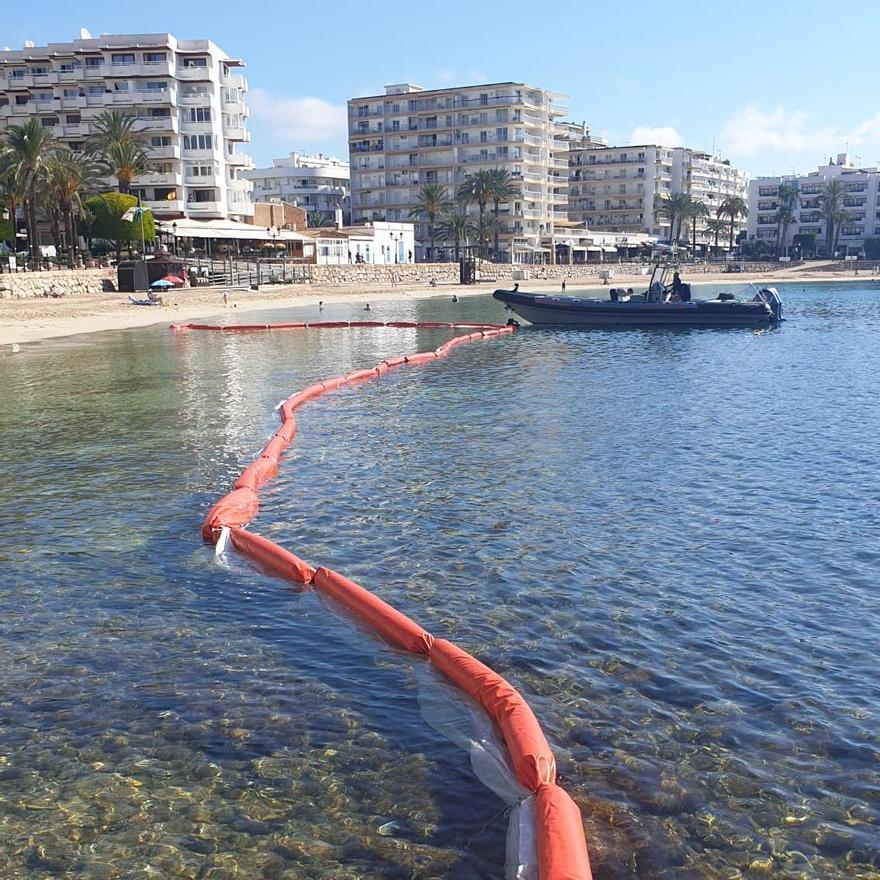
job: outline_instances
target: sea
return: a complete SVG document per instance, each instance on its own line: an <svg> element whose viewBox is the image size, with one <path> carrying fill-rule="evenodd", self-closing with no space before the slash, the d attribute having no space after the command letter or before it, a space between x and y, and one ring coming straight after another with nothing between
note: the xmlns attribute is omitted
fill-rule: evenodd
<svg viewBox="0 0 880 880"><path fill-rule="evenodd" d="M402 369L314 400L297 412L299 432L251 527L316 565L331 567L366 586L439 637L450 638L510 680L531 703L557 756L561 783L581 806L595 878L879 878L880 869L880 283L781 284L787 321L769 330L519 330L515 335L460 346L438 363ZM176 333L161 326L32 343L0 355L0 878L352 880L363 878L502 880L508 807L475 777L466 753L424 718L425 664L396 651L321 598L201 543L200 521L277 427L276 403L320 378L374 365L388 356L435 348L457 330L337 329L248 334ZM424 300L328 305L245 315L246 322L316 320L505 321L504 308L488 296L444 296Z"/></svg>

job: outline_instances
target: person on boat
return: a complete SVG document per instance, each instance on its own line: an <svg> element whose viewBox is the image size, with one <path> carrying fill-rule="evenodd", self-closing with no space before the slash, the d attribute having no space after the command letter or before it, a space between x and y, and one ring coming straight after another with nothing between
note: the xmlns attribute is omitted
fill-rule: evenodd
<svg viewBox="0 0 880 880"><path fill-rule="evenodd" d="M677 271L673 273L672 287L672 291L673 297L677 299L680 298L683 286L679 273Z"/></svg>

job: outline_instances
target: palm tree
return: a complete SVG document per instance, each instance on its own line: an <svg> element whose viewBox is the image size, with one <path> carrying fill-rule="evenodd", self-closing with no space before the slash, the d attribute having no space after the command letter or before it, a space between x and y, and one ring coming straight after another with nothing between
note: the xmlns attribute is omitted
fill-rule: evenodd
<svg viewBox="0 0 880 880"><path fill-rule="evenodd" d="M318 211L310 211L307 215L307 226L311 229L329 227L334 226L335 220L328 212Z"/></svg>
<svg viewBox="0 0 880 880"><path fill-rule="evenodd" d="M12 229L12 246L14 252L17 246L16 235L17 228L16 224L18 209L24 202L26 195L21 179L17 176L14 164L12 151L0 143L0 191L3 195L4 207L9 210Z"/></svg>
<svg viewBox="0 0 880 880"><path fill-rule="evenodd" d="M409 217L413 219L423 218L427 221L429 233L431 260L435 262L435 239L437 218L446 210L449 204L449 195L446 189L441 184L431 183L422 186L416 194L416 205L409 213Z"/></svg>
<svg viewBox="0 0 880 880"><path fill-rule="evenodd" d="M500 204L510 202L521 197L521 187L510 172L505 169L497 168L488 172L490 180L491 198L493 202L493 211L496 222L494 245L495 261L499 260L499 236L501 229L499 218Z"/></svg>
<svg viewBox="0 0 880 880"><path fill-rule="evenodd" d="M690 198L687 208L687 217L690 219L692 227L692 255L696 256L697 238L697 223L698 219L707 218L710 214L709 208L704 202Z"/></svg>
<svg viewBox="0 0 880 880"><path fill-rule="evenodd" d="M725 217L729 218L729 249L732 253L734 246L734 229L737 218L741 216L744 217L748 215L748 208L744 200L738 196L728 196L722 203L717 210L717 216L721 218Z"/></svg>
<svg viewBox="0 0 880 880"><path fill-rule="evenodd" d="M102 112L92 124L92 133L88 139L87 151L100 159L108 174L116 178L119 192L130 193L132 183L135 178L149 170L150 165L147 142L145 134L132 129L138 118L121 111L116 110Z"/></svg>
<svg viewBox="0 0 880 880"><path fill-rule="evenodd" d="M472 232L472 224L466 213L453 210L445 215L437 228L442 240L454 242L454 250L456 263L460 258L460 250L461 242Z"/></svg>
<svg viewBox="0 0 880 880"><path fill-rule="evenodd" d="M479 171L473 174L467 174L464 180L459 187L457 195L460 200L466 204L473 202L477 204L479 217L478 226L481 230L485 230L485 212L487 203L492 199L493 188L491 171ZM482 249L483 239L480 239ZM481 249L480 256L484 254Z"/></svg>
<svg viewBox="0 0 880 880"><path fill-rule="evenodd" d="M656 212L660 217L669 217L670 227L670 245L679 239L682 222L691 203L690 196L685 193L661 194Z"/></svg>
<svg viewBox="0 0 880 880"><path fill-rule="evenodd" d="M782 204L774 215L777 223L777 257L781 257L785 248L785 240L787 236L789 227L797 220L795 212L791 206Z"/></svg>
<svg viewBox="0 0 880 880"><path fill-rule="evenodd" d="M51 199L56 203L67 241L67 254L69 267L74 268L76 261L76 241L75 214L77 209L82 210L82 196L91 195L96 186L100 176L100 168L94 159L65 147L56 152L48 166L48 192Z"/></svg>
<svg viewBox="0 0 880 880"><path fill-rule="evenodd" d="M6 149L8 167L22 192L27 220L31 263L35 269L39 266L39 247L37 235L37 197L38 187L44 180L47 168L56 147L54 139L48 128L43 126L37 117L33 117L21 125L9 126L3 133L3 142Z"/></svg>
<svg viewBox="0 0 880 880"><path fill-rule="evenodd" d="M714 235L714 248L717 250L719 246L719 237L726 229L727 224L723 219L710 217L705 222L704 230L707 235Z"/></svg>
<svg viewBox="0 0 880 880"><path fill-rule="evenodd" d="M480 254L484 254L487 248L489 241L498 230L498 222L493 215L485 215L484 215L471 223L470 228L471 233L476 237L479 243L479 250Z"/></svg>
<svg viewBox="0 0 880 880"><path fill-rule="evenodd" d="M826 223L826 256L831 258L836 250L842 224L848 218L848 214L843 209L843 199L846 191L843 181L837 178L826 181L818 200L821 214Z"/></svg>

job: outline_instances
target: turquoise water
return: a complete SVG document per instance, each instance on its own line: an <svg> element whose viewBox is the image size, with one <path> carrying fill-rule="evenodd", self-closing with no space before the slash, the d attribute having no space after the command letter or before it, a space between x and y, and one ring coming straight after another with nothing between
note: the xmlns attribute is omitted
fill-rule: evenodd
<svg viewBox="0 0 880 880"><path fill-rule="evenodd" d="M880 681L877 674L880 565L880 406L877 397L880 292L875 285L783 287L789 321L776 331L523 332L458 348L442 363L403 370L320 399L298 412L299 434L253 528L314 562L335 568L369 587L440 636L450 637L514 682L534 707L558 756L563 782L584 811L596 878L873 877L880 871ZM311 593L300 593L234 559L220 566L199 539L200 519L276 428L275 403L315 379L374 364L388 355L436 347L449 331L335 330L268 335L173 334L154 328L38 344L0 359L2 470L0 549L4 607L0 621L0 877L497 878L503 876L505 806L473 779L466 756L424 722L417 699L424 668L368 636ZM505 320L499 304L485 298L446 298L374 305L371 319ZM321 313L324 319L365 317L359 307L336 305ZM259 320L317 318L312 309L262 314Z"/></svg>

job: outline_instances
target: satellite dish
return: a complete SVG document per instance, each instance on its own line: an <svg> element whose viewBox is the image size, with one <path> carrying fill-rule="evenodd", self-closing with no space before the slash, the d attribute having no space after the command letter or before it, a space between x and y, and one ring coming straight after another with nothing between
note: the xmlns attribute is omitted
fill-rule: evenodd
<svg viewBox="0 0 880 880"><path fill-rule="evenodd" d="M80 29L80 39L85 40L92 39L92 35L88 29L84 27Z"/></svg>
<svg viewBox="0 0 880 880"><path fill-rule="evenodd" d="M34 48L35 45L33 41L27 39L24 43L23 48L27 49L30 48Z"/></svg>

